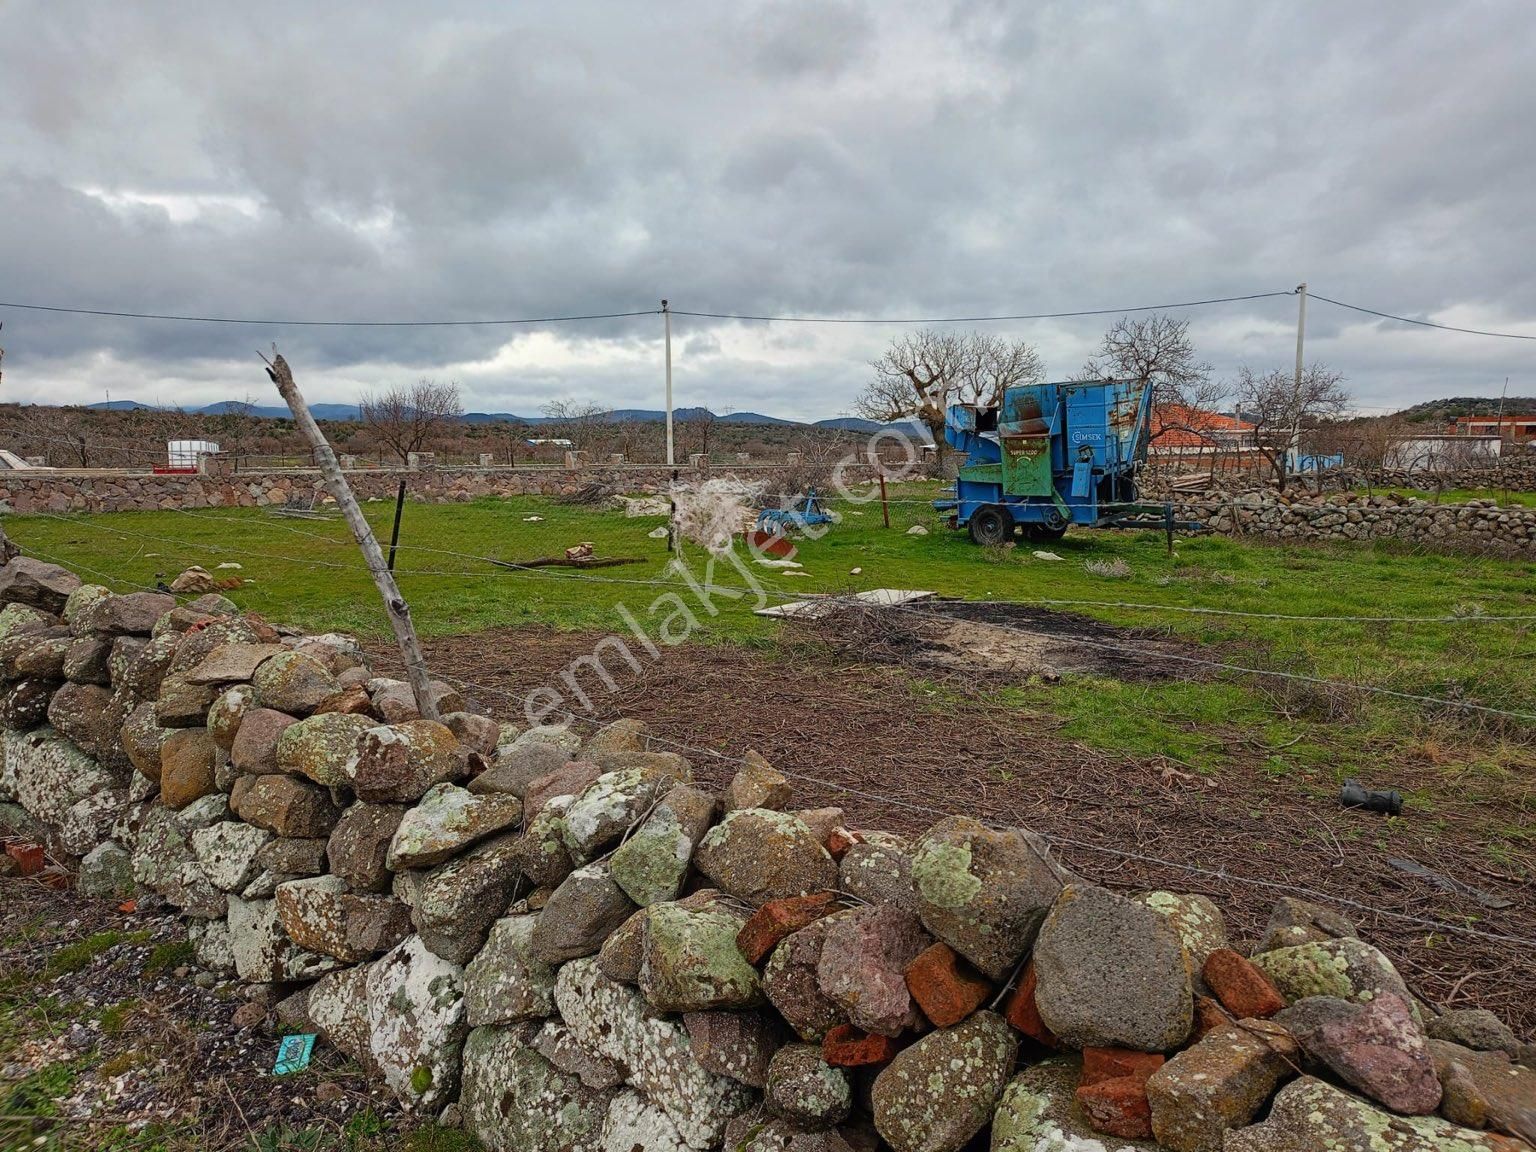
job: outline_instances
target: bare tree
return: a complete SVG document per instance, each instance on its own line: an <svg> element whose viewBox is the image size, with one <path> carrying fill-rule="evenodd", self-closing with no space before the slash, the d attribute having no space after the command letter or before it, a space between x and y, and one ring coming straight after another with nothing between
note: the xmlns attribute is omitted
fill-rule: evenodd
<svg viewBox="0 0 1536 1152"><path fill-rule="evenodd" d="M464 413L457 383L440 384L425 378L408 387L398 386L363 396L359 406L363 424L406 463L411 453L420 451L450 423Z"/></svg>
<svg viewBox="0 0 1536 1152"><path fill-rule="evenodd" d="M723 416L730 414L728 408L717 414L708 407L696 407L678 419L681 429L686 453L708 455L710 451L711 438Z"/></svg>
<svg viewBox="0 0 1536 1152"><path fill-rule="evenodd" d="M1080 374L1083 379L1129 379L1152 384L1156 403L1189 405L1192 396L1209 385L1211 365L1197 359L1193 341L1189 334L1189 322L1166 314L1154 313L1144 317L1120 317L1105 334L1097 354L1086 362Z"/></svg>
<svg viewBox="0 0 1536 1152"><path fill-rule="evenodd" d="M863 418L887 422L913 416L929 429L942 455L946 410L951 404L998 405L1006 388L1044 379L1044 361L1030 344L976 332L964 334L924 329L897 337L883 355L872 363L875 375L853 406Z"/></svg>
<svg viewBox="0 0 1536 1152"><path fill-rule="evenodd" d="M1302 373L1299 380L1292 371L1280 369L1260 374L1245 366L1240 368L1234 391L1240 414L1254 425L1258 451L1269 464L1283 492L1303 429L1321 421L1339 418L1347 408L1349 396L1342 386L1343 375L1315 362Z"/></svg>
<svg viewBox="0 0 1536 1152"><path fill-rule="evenodd" d="M611 430L612 410L595 403L572 400L560 400L547 403L540 408L547 422L540 430L540 438L561 438L570 440L576 449L598 454L606 448Z"/></svg>
<svg viewBox="0 0 1536 1152"><path fill-rule="evenodd" d="M88 429L88 413L81 408L29 405L17 409L17 435L26 443L42 445L40 455L51 461L62 461L66 467L90 468L93 462L100 464L101 447Z"/></svg>

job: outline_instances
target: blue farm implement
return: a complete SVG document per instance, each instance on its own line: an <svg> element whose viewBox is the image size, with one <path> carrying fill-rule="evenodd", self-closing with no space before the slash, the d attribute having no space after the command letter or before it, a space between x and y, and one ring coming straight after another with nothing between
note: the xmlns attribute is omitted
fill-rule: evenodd
<svg viewBox="0 0 1536 1152"><path fill-rule="evenodd" d="M755 522L756 529L761 532L782 535L794 530L804 531L809 526L834 523L833 518L812 486L806 495L797 499L788 508L765 508L759 512Z"/></svg>
<svg viewBox="0 0 1536 1152"><path fill-rule="evenodd" d="M1005 389L1000 406L951 405L947 411L945 441L968 458L959 470L953 498L934 502L937 510L951 512L951 526L967 529L976 543L1000 544L1012 539L1017 528L1030 541L1058 540L1071 526L1173 528L1170 509L1137 503L1136 475L1147 454L1152 385L1132 381L1087 381L1024 385Z"/></svg>

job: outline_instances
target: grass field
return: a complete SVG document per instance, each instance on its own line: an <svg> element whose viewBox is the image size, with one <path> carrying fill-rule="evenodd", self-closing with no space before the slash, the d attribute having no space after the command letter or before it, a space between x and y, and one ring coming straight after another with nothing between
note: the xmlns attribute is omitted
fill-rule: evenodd
<svg viewBox="0 0 1536 1152"><path fill-rule="evenodd" d="M842 521L821 538L800 543L801 575L753 568L771 598L882 587L921 588L976 600L1058 601L1061 608L1122 625L1159 630L1204 645L1213 661L1536 714L1533 621L1497 622L1478 617L1536 614L1536 563L1434 554L1377 546L1290 546L1212 537L1181 539L1170 556L1161 534L1076 531L1048 547L1060 560L1036 559L1032 545L986 550L942 526L928 503L938 486L911 483L892 490L891 528L883 528L879 503L835 505ZM1230 675L1213 682L1137 682L1071 677L1056 685L1027 683L1005 690L1001 703L1050 713L1066 722L1064 736L1130 755L1163 755L1200 769L1216 768L1239 745L1273 752L1277 773L1299 763L1330 763L1341 776L1405 754L1495 775L1534 766L1531 722L1271 677ZM626 518L609 510L530 497L455 505L407 505L397 572L422 634L439 637L522 623L598 631L622 629L618 605L647 624L665 611L656 598L683 585L661 540L648 538L660 518ZM191 564L237 563L248 584L231 595L245 608L313 630L340 629L381 636L387 628L375 593L343 523L281 518L250 509L9 518L6 529L22 546L116 587L149 586ZM753 598L714 598L718 610L689 639L773 645L782 626L752 614ZM638 557L641 563L590 572L501 570L481 557L524 562L585 539L602 555ZM392 504L366 505L376 531L387 540ZM694 578L704 581L706 554L694 547L684 554ZM721 562L713 582L740 589L741 574ZM1450 617L1385 623L1344 617ZM1207 615L1189 609L1260 614L1255 616ZM905 533L915 523L930 529L925 537Z"/></svg>

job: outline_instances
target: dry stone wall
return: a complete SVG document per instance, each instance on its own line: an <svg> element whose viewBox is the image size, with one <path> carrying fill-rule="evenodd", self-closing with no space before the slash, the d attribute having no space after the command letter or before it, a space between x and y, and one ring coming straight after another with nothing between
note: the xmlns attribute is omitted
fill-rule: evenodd
<svg viewBox="0 0 1536 1152"><path fill-rule="evenodd" d="M1535 1132L1533 1052L1486 1012L1435 1012L1412 997L1392 963L1335 910L1284 899L1251 957L1230 948L1219 908L1198 894L1114 892L1074 877L1033 833L950 816L913 841L862 826L842 809L796 810L790 779L753 754L721 795L700 785L687 758L628 720L593 731L507 724L476 712L449 683L433 685L441 722L421 719L404 684L376 675L348 637L294 635L211 595L184 602L151 591L120 596L28 557L0 567L0 819L11 836L42 841L88 897L165 901L183 916L201 968L247 989L283 1032L317 1032L413 1108L465 1126L490 1150L611 1152L745 1149L1049 1152L1161 1147L1186 1152L1361 1148L1517 1152Z"/></svg>
<svg viewBox="0 0 1536 1152"><path fill-rule="evenodd" d="M264 507L306 503L327 491L317 470L300 470L264 473L159 475L119 471L0 472L0 514L139 511L225 507ZM377 469L348 471L348 482L359 499L394 499L400 479L407 479L410 498L433 503L460 503L486 497L571 496L595 486L614 493L651 494L666 491L676 474L686 481L706 475L768 480L786 466L779 464L748 465L709 468L620 465L604 467L428 468L408 471ZM871 474L866 465L848 465L843 472L852 479Z"/></svg>

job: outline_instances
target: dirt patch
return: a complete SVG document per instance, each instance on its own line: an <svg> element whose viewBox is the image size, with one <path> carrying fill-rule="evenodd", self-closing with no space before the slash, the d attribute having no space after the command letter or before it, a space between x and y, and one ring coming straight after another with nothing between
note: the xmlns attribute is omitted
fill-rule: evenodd
<svg viewBox="0 0 1536 1152"><path fill-rule="evenodd" d="M935 599L895 607L849 602L813 619L791 618L792 626L806 628L838 651L917 668L972 676L981 675L1016 681L1034 676L1050 678L1068 674L1104 676L1126 681L1185 678L1201 670L1178 657L1194 656L1197 647L1154 630L1123 628L1081 615L1022 605Z"/></svg>
<svg viewBox="0 0 1536 1152"><path fill-rule="evenodd" d="M1406 785L1433 789L1434 812L1393 819L1337 806L1337 781L1321 771L1276 775L1265 750L1233 744L1234 762L1212 778L1195 777L1167 759L1139 761L1095 751L1058 735L1052 718L1000 708L964 677L920 682L885 664L855 664L834 654L785 656L774 649L690 645L661 650L637 675L618 658L608 659L617 691L606 692L585 674L592 723L627 716L645 720L659 737L687 746L698 777L721 787L737 767L729 760L755 748L796 779L799 804L844 806L855 825L918 833L943 812L1032 827L1060 842L1068 865L1095 881L1130 890L1158 887L1208 894L1226 910L1230 934L1247 945L1256 940L1276 898L1297 887L1323 892L1397 961L1410 986L1428 1002L1490 1007L1525 1035L1536 1030L1536 973L1527 962L1536 932L1536 909L1528 879L1536 870L1529 853L1506 869L1485 867L1486 832L1501 822L1527 822L1528 797L1521 781L1468 794L1426 765L1384 766ZM427 656L435 673L461 680L489 711L516 719L527 691L544 684L564 688L559 674L593 649L597 634L505 629L430 642ZM1412 859L1513 903L1498 912L1477 906L1388 863L1388 857ZM1512 939L1450 934L1405 917L1446 922Z"/></svg>

